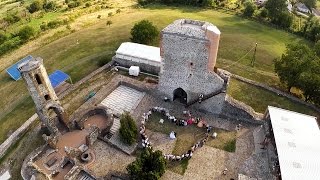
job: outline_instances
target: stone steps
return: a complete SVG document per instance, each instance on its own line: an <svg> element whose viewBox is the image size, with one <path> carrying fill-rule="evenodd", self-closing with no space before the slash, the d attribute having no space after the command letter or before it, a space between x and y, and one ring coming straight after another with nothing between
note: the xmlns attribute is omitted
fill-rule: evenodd
<svg viewBox="0 0 320 180"><path fill-rule="evenodd" d="M95 179L85 173L81 173L81 177L80 175L79 180L95 180Z"/></svg>
<svg viewBox="0 0 320 180"><path fill-rule="evenodd" d="M111 127L109 132L107 133L106 138L109 139L119 130L121 126L120 121L120 119L116 118L114 118L114 121L112 127Z"/></svg>

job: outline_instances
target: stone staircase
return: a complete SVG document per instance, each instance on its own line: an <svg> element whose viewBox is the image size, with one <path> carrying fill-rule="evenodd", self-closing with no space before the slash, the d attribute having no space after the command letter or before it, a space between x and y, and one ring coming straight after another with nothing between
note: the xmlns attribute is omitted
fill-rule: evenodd
<svg viewBox="0 0 320 180"><path fill-rule="evenodd" d="M114 121L112 127L111 127L109 132L107 133L106 138L109 139L119 130L121 125L120 123L120 119L118 118L114 118Z"/></svg>
<svg viewBox="0 0 320 180"><path fill-rule="evenodd" d="M81 180L95 180L95 179L86 173L85 172L81 172L80 175L79 177L78 175L78 179Z"/></svg>

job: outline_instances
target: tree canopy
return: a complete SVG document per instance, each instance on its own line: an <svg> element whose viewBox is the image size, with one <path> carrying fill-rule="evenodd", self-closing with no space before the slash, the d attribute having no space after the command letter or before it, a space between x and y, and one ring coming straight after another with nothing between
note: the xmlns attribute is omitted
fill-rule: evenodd
<svg viewBox="0 0 320 180"><path fill-rule="evenodd" d="M275 24L284 28L288 28L291 26L293 19L293 18L289 13L287 9L287 0L268 0L265 5L265 7L268 11L268 17L270 18L271 22Z"/></svg>
<svg viewBox="0 0 320 180"><path fill-rule="evenodd" d="M280 59L276 59L275 62L275 71L278 75L280 79L280 81L286 84L288 88L289 92L291 88L292 87L296 87L298 86L297 81L300 75L306 67L307 63L314 59L315 57L314 53L313 53L309 47L303 44L297 44L299 43L295 44L288 44L285 52L281 57Z"/></svg>
<svg viewBox="0 0 320 180"><path fill-rule="evenodd" d="M137 141L136 140L138 131L137 127L133 119L128 112L125 112L125 113L121 115L120 122L121 126L119 131L120 135L120 139L125 143L129 145L130 145Z"/></svg>
<svg viewBox="0 0 320 180"><path fill-rule="evenodd" d="M155 26L150 21L146 20L142 20L134 25L134 26L131 30L131 36L132 36L131 40L136 43L138 43L150 45L156 38L159 34L159 32Z"/></svg>
<svg viewBox="0 0 320 180"><path fill-rule="evenodd" d="M165 172L166 162L161 151L158 150L153 152L154 151L150 148L146 148L139 156L136 160L127 166L127 170L131 179L136 180L158 180Z"/></svg>
<svg viewBox="0 0 320 180"><path fill-rule="evenodd" d="M244 5L245 7L245 8L243 12L243 15L247 17L251 17L253 15L256 8L256 7L251 1L247 1L247 3L246 1Z"/></svg>

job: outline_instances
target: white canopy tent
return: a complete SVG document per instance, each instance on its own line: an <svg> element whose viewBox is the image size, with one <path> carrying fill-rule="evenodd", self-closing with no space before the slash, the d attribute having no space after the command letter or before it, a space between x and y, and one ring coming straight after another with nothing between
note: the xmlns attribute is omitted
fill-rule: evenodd
<svg viewBox="0 0 320 180"><path fill-rule="evenodd" d="M274 136L277 149L279 162L280 166L281 176L283 180L300 180L305 179L320 180L320 154L320 133L318 124L315 117L294 112L274 107L268 106L268 113L270 118Z"/></svg>
<svg viewBox="0 0 320 180"><path fill-rule="evenodd" d="M116 52L116 56L117 58L129 60L135 62L147 64L160 67L161 63L160 48L146 45L128 42L125 42L120 45Z"/></svg>

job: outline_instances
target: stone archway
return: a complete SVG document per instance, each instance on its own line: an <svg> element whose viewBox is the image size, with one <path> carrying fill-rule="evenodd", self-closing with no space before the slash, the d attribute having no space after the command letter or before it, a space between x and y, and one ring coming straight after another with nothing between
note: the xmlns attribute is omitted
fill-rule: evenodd
<svg viewBox="0 0 320 180"><path fill-rule="evenodd" d="M52 103L50 103L46 105L47 111L47 115L48 115L50 120L49 121L57 126L59 130L63 131L67 131L69 130L69 126L68 117L62 106ZM58 121L56 122L55 123L55 118Z"/></svg>
<svg viewBox="0 0 320 180"><path fill-rule="evenodd" d="M178 88L174 90L173 93L173 101L176 100L177 100L182 103L185 104L187 104L187 94L182 88Z"/></svg>

